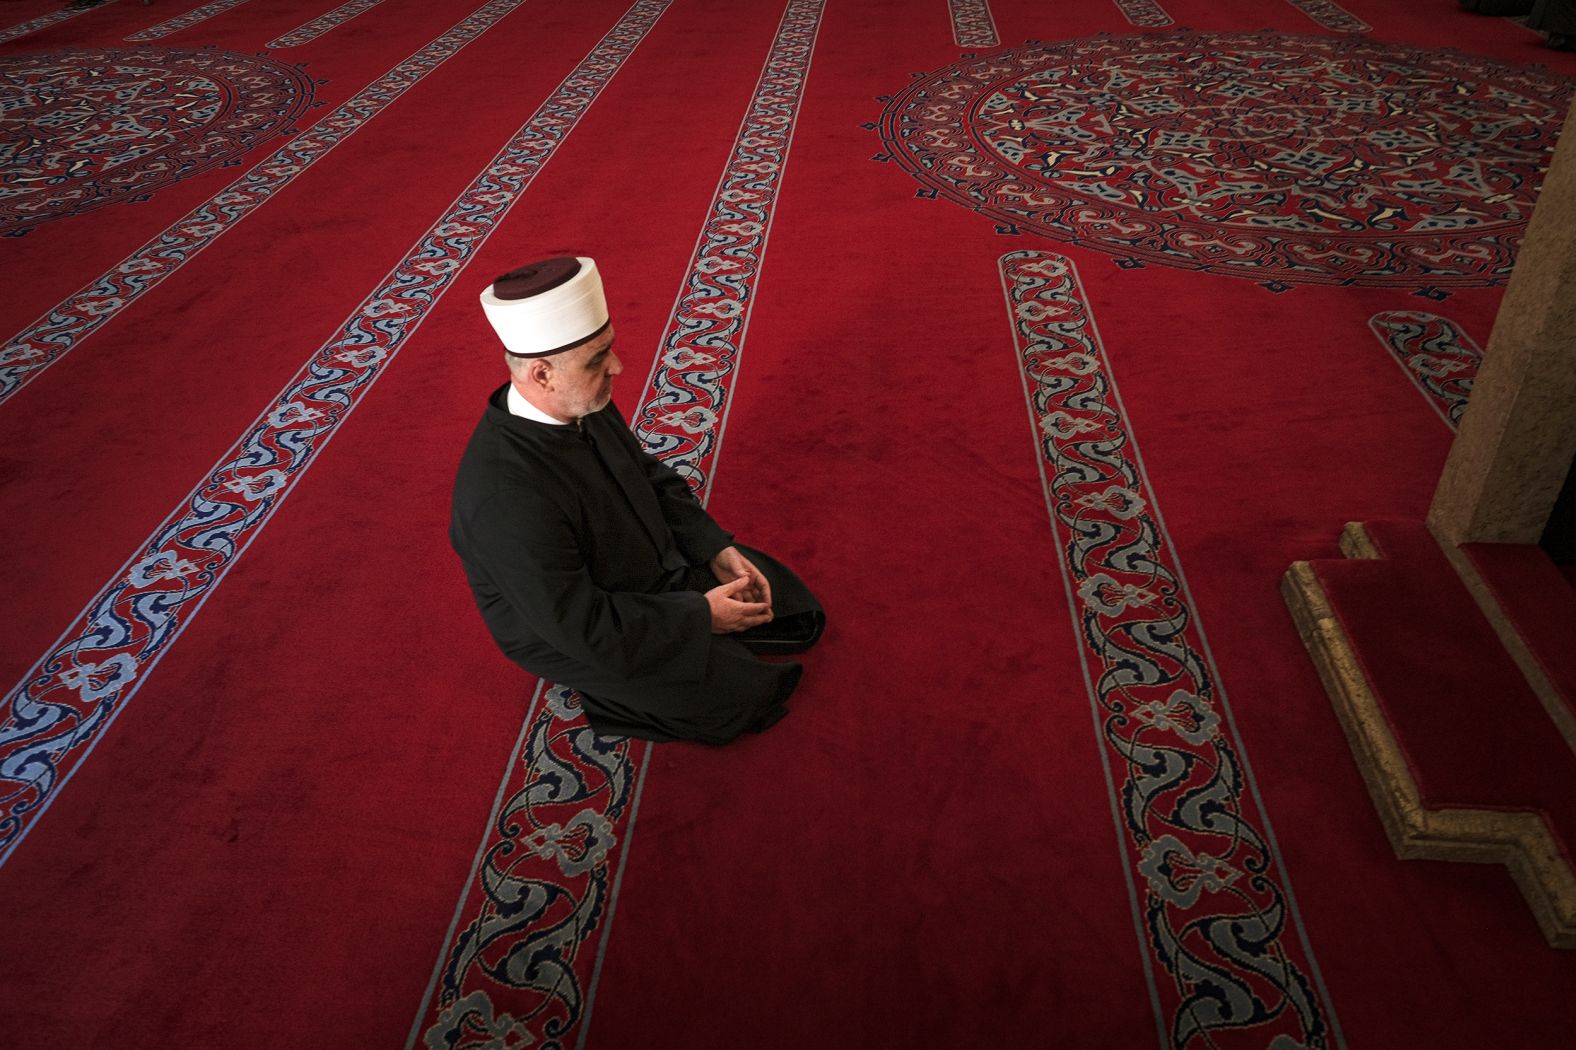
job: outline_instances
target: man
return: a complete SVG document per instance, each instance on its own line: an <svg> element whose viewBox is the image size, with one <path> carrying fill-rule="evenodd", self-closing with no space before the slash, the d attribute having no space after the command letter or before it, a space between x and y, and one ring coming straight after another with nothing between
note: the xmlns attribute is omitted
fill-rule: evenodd
<svg viewBox="0 0 1576 1050"><path fill-rule="evenodd" d="M1529 28L1547 33L1549 47L1564 50L1576 50L1576 0L1536 0L1526 23Z"/></svg>
<svg viewBox="0 0 1576 1050"><path fill-rule="evenodd" d="M583 712L597 733L721 744L747 730L760 732L781 718L802 671L799 663L762 661L756 654L801 652L817 640L825 620L817 600L791 571L760 551L733 544L676 473L645 453L611 400L613 380L622 372L598 271L590 258L565 257L529 264L500 277L480 295L484 311L505 348L511 380L493 393L460 463L454 493L450 534L486 625L506 655L534 675L579 690Z"/></svg>

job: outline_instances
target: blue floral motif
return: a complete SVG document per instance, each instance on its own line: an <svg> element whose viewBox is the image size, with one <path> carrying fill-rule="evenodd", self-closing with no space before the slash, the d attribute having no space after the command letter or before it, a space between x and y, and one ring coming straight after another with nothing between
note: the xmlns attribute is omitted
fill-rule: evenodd
<svg viewBox="0 0 1576 1050"><path fill-rule="evenodd" d="M1172 18L1156 0L1114 0L1124 17L1133 25L1144 28L1157 28L1174 24Z"/></svg>
<svg viewBox="0 0 1576 1050"><path fill-rule="evenodd" d="M574 877L605 863L610 849L616 844L612 826L604 815L591 808L584 808L577 813L567 825L551 823L540 826L522 841L538 856L554 860L564 875Z"/></svg>
<svg viewBox="0 0 1576 1050"><path fill-rule="evenodd" d="M710 463L717 446L718 421L725 416L731 377L747 325L770 218L787 157L824 0L790 0L772 47L773 59L764 68L691 263L691 268L650 382L656 393L635 419L634 429L649 451L662 458L701 495L708 488Z"/></svg>
<svg viewBox="0 0 1576 1050"><path fill-rule="evenodd" d="M954 42L962 48L994 47L1000 42L987 0L949 0L948 6L953 28Z"/></svg>
<svg viewBox="0 0 1576 1050"><path fill-rule="evenodd" d="M1312 946L1287 928L1288 894L1253 795L1245 790L1236 743L1221 731L1225 694L1209 673L1204 642L1117 398L1107 359L1098 344L1071 261L1048 253L1025 251L1002 256L1001 269L1036 437L1046 470L1053 528L1075 596L1082 657L1094 683L1092 695L1116 779L1121 833L1144 892L1139 905L1151 957L1171 980L1156 981L1158 1013L1174 1047L1252 1044L1323 1050L1330 1046L1333 1014L1322 991L1314 992Z"/></svg>
<svg viewBox="0 0 1576 1050"><path fill-rule="evenodd" d="M428 1050L454 1050L453 1034L460 1032L482 1036L482 1042L468 1041L467 1045L478 1050L509 1050L531 1046L534 1042L523 1024L508 1014L495 1014L493 1004L484 991L477 990L454 1002L441 1013L438 1024L426 1032L424 1042Z"/></svg>
<svg viewBox="0 0 1576 1050"><path fill-rule="evenodd" d="M1338 32L1358 34L1370 31L1370 26L1332 0L1286 0L1294 7L1298 9L1323 28Z"/></svg>
<svg viewBox="0 0 1576 1050"><path fill-rule="evenodd" d="M1454 430L1458 427L1469 400L1474 380L1482 361L1482 352L1474 340L1450 319L1435 314L1416 311L1383 311L1370 318L1370 328L1407 372L1445 422Z"/></svg>
<svg viewBox="0 0 1576 1050"><path fill-rule="evenodd" d="M1139 871L1148 881L1151 891L1172 903L1185 907L1193 907L1203 893L1225 891L1242 873L1221 860L1202 853L1194 854L1175 836L1165 835L1152 841L1142 852Z"/></svg>
<svg viewBox="0 0 1576 1050"><path fill-rule="evenodd" d="M213 2L197 7L148 29L129 35L125 39L129 41L148 41L168 36L213 17L248 1L246 0L213 0Z"/></svg>
<svg viewBox="0 0 1576 1050"><path fill-rule="evenodd" d="M172 551L160 551L144 558L133 567L128 576L128 584L134 588L146 588L165 581L176 581L199 571L197 564L180 556Z"/></svg>
<svg viewBox="0 0 1576 1050"><path fill-rule="evenodd" d="M272 49L295 47L308 43L382 2L384 0L350 0L333 10L283 35L268 42L265 46Z"/></svg>
<svg viewBox="0 0 1576 1050"><path fill-rule="evenodd" d="M91 9L87 7L74 7L69 6L12 26L0 31L0 44L16 39L70 18L76 17Z"/></svg>
<svg viewBox="0 0 1576 1050"><path fill-rule="evenodd" d="M129 654L119 653L107 658L100 663L81 662L61 672L58 680L66 687L75 690L83 701L92 702L111 695L124 685L136 678L138 669L136 662Z"/></svg>
<svg viewBox="0 0 1576 1050"><path fill-rule="evenodd" d="M1178 688L1167 701L1151 701L1133 706L1134 716L1157 728L1175 733L1188 743L1197 746L1208 742L1218 730L1220 720L1209 701Z"/></svg>

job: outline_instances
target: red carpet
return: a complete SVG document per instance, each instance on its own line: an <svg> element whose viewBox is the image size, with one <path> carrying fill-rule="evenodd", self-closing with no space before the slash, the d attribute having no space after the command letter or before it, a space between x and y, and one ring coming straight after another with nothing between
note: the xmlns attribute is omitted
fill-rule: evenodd
<svg viewBox="0 0 1576 1050"><path fill-rule="evenodd" d="M65 120L42 55L78 73L71 90L137 119L159 150L133 157L83 131L76 173L34 150L7 176L0 359L0 665L9 691L0 742L0 1032L24 1046L1035 1046L1544 1047L1561 1043L1576 960L1549 950L1502 871L1394 858L1277 585L1290 561L1332 555L1342 522L1422 515L1450 440L1450 375L1429 387L1403 340L1483 346L1576 66L1520 25L1439 4L1002 0L300 2L248 0L149 41L128 40L201 5L118 0L0 42L0 68L41 130ZM627 367L617 399L651 445L691 474L720 522L796 567L826 603L831 623L784 723L725 749L596 741L561 690L541 689L491 647L445 537L454 465L501 363L474 296L497 272L556 249L597 256ZM1460 134L1450 99L1501 131L1476 135L1495 163L1456 164L1425 138ZM0 39L61 5L0 2ZM181 71L207 47L235 65L202 81Z"/></svg>

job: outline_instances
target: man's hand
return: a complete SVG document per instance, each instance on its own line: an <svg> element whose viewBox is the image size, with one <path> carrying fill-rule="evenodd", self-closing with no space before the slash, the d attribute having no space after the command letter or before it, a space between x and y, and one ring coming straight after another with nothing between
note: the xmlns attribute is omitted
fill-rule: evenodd
<svg viewBox="0 0 1576 1050"><path fill-rule="evenodd" d="M727 546L710 560L709 567L715 577L725 583L741 579L749 580L749 586L737 596L743 601L771 606L771 595L769 583L763 573L734 546Z"/></svg>
<svg viewBox="0 0 1576 1050"><path fill-rule="evenodd" d="M705 597L710 608L712 632L716 634L734 633L768 622L772 619L770 604L740 600L745 592L752 587L751 579L745 575L705 592Z"/></svg>

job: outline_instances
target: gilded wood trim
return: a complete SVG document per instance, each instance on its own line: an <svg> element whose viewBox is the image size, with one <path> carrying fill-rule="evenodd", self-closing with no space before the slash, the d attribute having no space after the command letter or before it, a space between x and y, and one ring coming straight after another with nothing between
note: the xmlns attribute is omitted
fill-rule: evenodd
<svg viewBox="0 0 1576 1050"><path fill-rule="evenodd" d="M1340 550L1346 558L1354 560L1381 560L1383 556L1377 545L1368 534L1363 523L1357 522L1348 522L1345 526L1339 542Z"/></svg>
<svg viewBox="0 0 1576 1050"><path fill-rule="evenodd" d="M1295 562L1283 577L1282 593L1331 700L1395 853L1403 859L1423 858L1504 865L1518 885L1551 947L1576 949L1576 876L1542 817L1528 811L1497 811L1461 808L1433 809L1422 805L1414 778L1346 633L1331 608L1323 589L1308 562Z"/></svg>

